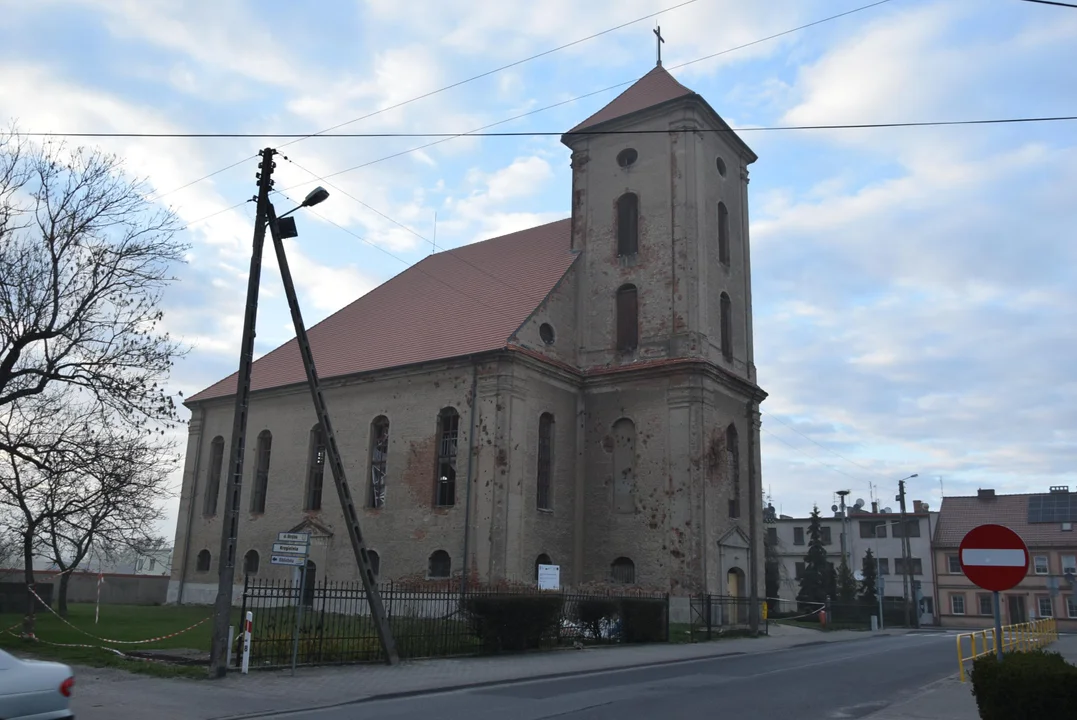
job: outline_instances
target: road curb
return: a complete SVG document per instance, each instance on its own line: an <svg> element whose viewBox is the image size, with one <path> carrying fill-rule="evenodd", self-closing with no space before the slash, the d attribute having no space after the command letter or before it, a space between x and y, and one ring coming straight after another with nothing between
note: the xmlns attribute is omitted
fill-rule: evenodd
<svg viewBox="0 0 1077 720"><path fill-rule="evenodd" d="M836 640L819 640L756 652L746 651L729 651L691 657L642 662L612 667L541 674L523 677L448 685L370 695L348 700L300 708L270 710L245 714L216 716L208 720L252 720L293 714L303 711L310 712L340 708L360 704L456 691L469 690L528 682L554 680L572 677L581 677L616 672L644 669L651 667L661 667L733 657L772 654L798 648L851 643L891 636L890 632L869 633L864 637L845 638Z"/></svg>

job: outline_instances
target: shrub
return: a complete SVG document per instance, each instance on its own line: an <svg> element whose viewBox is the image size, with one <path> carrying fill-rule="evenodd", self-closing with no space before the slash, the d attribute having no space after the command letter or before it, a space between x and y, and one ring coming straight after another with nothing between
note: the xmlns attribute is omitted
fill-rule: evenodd
<svg viewBox="0 0 1077 720"><path fill-rule="evenodd" d="M604 625L612 624L618 610L617 601L607 598L589 598L578 600L575 607L574 620L586 630L590 637L598 640L602 635L602 630Z"/></svg>
<svg viewBox="0 0 1077 720"><path fill-rule="evenodd" d="M1000 663L993 653L975 660L971 671L972 688L982 720L1026 720L1050 717L1069 717L1077 706L1077 666L1068 664L1058 652L1035 651L1006 653Z"/></svg>
<svg viewBox="0 0 1077 720"><path fill-rule="evenodd" d="M620 614L622 622L621 632L623 640L630 643L663 642L667 640L666 604L665 600L638 598L623 598L620 602Z"/></svg>
<svg viewBox="0 0 1077 720"><path fill-rule="evenodd" d="M556 639L562 609L563 597L559 594L543 595L493 595L466 598L462 603L462 609L468 621L470 632L479 638L486 652L517 651L539 648L546 642Z"/></svg>

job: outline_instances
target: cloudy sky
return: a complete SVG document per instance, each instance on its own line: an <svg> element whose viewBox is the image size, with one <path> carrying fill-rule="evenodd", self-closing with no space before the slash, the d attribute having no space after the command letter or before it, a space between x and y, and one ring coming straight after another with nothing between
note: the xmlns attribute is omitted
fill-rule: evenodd
<svg viewBox="0 0 1077 720"><path fill-rule="evenodd" d="M652 0L523 2L518 0L324 0L315 5L273 1L9 0L0 3L0 120L24 131L310 133L355 120L337 132L464 132L526 114L497 130L561 132L585 118L654 65L653 17L409 103L413 98L660 11L666 67L737 128L1077 115L1077 10L1016 0L893 0L772 39L754 42L865 5L870 0ZM869 501L872 487L891 506L898 479L916 472L909 499L974 492L981 485L1015 493L1077 482L1077 121L948 127L743 132L760 159L751 169L752 257L757 366L767 399L763 417L764 483L783 512L795 515L831 503L838 488ZM326 174L333 198L300 218L301 237L288 248L309 325L430 253L437 214L436 246L443 250L569 214L569 153L554 136L496 138L428 139L308 139L280 148L276 188L298 199ZM255 152L272 141L257 139L87 139L121 155L189 225L183 236L193 249L167 299L167 328L195 346L173 375L173 388L190 395L235 370L253 215ZM257 351L265 353L293 334L275 266L271 260L264 276Z"/></svg>

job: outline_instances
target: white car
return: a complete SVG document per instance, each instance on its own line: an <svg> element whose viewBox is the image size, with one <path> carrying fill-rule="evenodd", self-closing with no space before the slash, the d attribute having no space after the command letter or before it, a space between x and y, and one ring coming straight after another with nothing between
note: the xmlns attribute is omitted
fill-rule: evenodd
<svg viewBox="0 0 1077 720"><path fill-rule="evenodd" d="M73 720L74 716L70 709L70 699L75 681L71 668L61 663L19 659L0 649L0 717L4 720Z"/></svg>

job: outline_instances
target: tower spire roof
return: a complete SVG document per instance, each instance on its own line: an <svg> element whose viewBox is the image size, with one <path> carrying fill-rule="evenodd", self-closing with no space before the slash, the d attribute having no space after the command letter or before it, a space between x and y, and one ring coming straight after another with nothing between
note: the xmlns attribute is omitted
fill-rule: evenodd
<svg viewBox="0 0 1077 720"><path fill-rule="evenodd" d="M601 109L570 130L570 133L589 128L614 119L621 117L682 97L696 94L692 90L681 84L667 71L659 64Z"/></svg>

